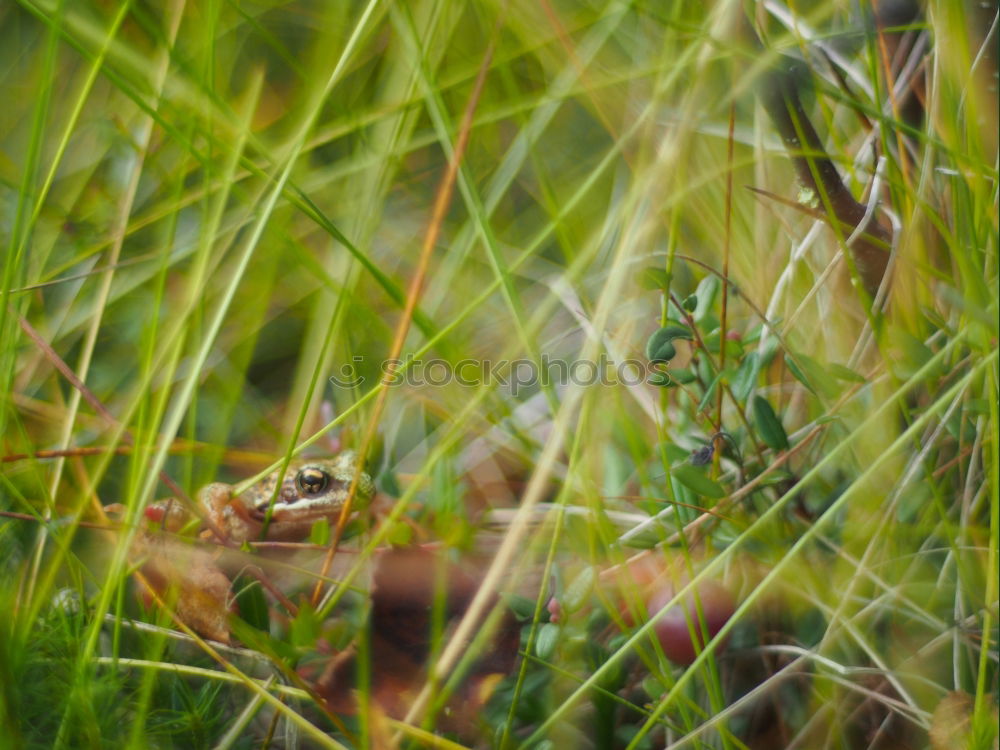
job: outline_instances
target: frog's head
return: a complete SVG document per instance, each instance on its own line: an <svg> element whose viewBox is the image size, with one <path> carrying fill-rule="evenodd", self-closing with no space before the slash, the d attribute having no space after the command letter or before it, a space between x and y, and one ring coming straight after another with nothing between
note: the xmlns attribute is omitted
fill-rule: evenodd
<svg viewBox="0 0 1000 750"><path fill-rule="evenodd" d="M309 459L292 462L285 473L275 499L271 519L275 522L306 522L339 514L345 503L354 478L358 473L358 482L351 508L355 510L366 507L374 492L374 485L370 476L359 465L358 456L352 451L346 451L330 459ZM244 493L242 497L251 516L260 521L265 517L279 477L276 471L258 486Z"/></svg>

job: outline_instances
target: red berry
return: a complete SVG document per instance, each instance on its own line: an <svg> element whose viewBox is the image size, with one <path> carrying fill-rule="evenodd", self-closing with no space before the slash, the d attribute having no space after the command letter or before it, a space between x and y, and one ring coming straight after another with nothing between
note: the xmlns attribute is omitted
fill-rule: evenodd
<svg viewBox="0 0 1000 750"><path fill-rule="evenodd" d="M550 615L549 621L553 623L559 623L562 613L562 607L559 601L555 597L551 597L547 604L547 610Z"/></svg>
<svg viewBox="0 0 1000 750"><path fill-rule="evenodd" d="M689 592L684 599L684 606L675 604L657 620L654 629L666 657L676 664L690 665L707 641L703 635L693 592ZM713 581L706 581L696 586L698 600L704 619L704 625L710 639L714 637L730 618L736 607L735 599L725 587ZM667 587L653 593L646 605L651 618L674 598L674 589ZM697 649L691 635L692 630L696 633Z"/></svg>

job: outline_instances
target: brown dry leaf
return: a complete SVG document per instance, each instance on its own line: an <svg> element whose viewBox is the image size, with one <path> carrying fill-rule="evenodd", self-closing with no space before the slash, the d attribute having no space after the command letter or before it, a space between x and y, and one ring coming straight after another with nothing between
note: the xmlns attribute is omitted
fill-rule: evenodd
<svg viewBox="0 0 1000 750"><path fill-rule="evenodd" d="M929 736L932 750L980 750L974 747L974 738L972 732L972 721L974 709L974 697L963 691L951 691L940 701L932 715ZM994 733L990 747L995 750L997 746L997 734ZM995 726L997 719L997 712L994 706L992 720Z"/></svg>
<svg viewBox="0 0 1000 750"><path fill-rule="evenodd" d="M180 620L197 632L210 639L225 643L230 643L229 613L235 609L235 605L227 605L231 600L230 581L218 567L212 554L193 545L163 540L154 540L146 548L147 558L141 569L148 582L165 601L174 602L174 609Z"/></svg>

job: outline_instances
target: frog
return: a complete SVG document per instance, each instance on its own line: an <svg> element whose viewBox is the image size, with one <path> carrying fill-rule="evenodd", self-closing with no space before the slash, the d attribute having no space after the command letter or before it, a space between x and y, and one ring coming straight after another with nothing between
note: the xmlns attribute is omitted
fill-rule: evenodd
<svg viewBox="0 0 1000 750"><path fill-rule="evenodd" d="M176 497L159 500L144 508L144 526L133 545L132 556L141 562L141 574L150 588L161 596L175 590L174 612L180 621L204 637L225 643L233 642L228 618L237 612L232 580L234 569L247 567L247 559L241 555L234 565L228 548L248 549L250 541L297 542L308 538L315 523L323 519L336 523L346 504L351 485L358 475L351 511L365 509L375 492L371 476L358 468L358 456L350 450L328 459L299 459L291 462L283 473L280 468L238 494L234 485L215 481L197 492L198 514L191 513ZM178 535L193 528L201 544L188 543ZM107 510L121 510L121 506L107 506Z"/></svg>

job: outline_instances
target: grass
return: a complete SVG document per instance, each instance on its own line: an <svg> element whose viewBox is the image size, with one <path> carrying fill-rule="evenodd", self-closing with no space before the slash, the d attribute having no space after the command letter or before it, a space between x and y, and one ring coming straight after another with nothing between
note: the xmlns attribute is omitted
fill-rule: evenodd
<svg viewBox="0 0 1000 750"><path fill-rule="evenodd" d="M102 3L20 0L0 8L0 240L4 244L0 314L0 550L0 721L6 746L226 747L311 746L831 748L996 747L998 609L997 114L996 7L937 1L880 34L847 3L221 3ZM237 648L206 643L134 597L132 546L143 507L224 480L243 490L299 452L327 454L341 445L365 453L380 494L345 532L321 601L309 602L319 566L290 586L291 610L249 586L243 593ZM381 617L367 594L373 563L389 545L439 549L477 581L462 605ZM882 229L864 236L821 180L820 153L790 154L760 97L789 58L802 109L862 213ZM646 608L662 592L676 604L711 582L731 592L737 610L688 667L668 660L656 632L668 618ZM316 693L335 652L356 648L360 678L327 704ZM867 292L857 245L890 236L891 274ZM387 668L386 653L424 627L432 631L424 670ZM602 363L619 381L593 385L589 363ZM118 526L102 510L113 502L126 507ZM314 542L342 533L319 525ZM430 565L428 579L457 576ZM514 667L484 667L508 655Z"/></svg>

